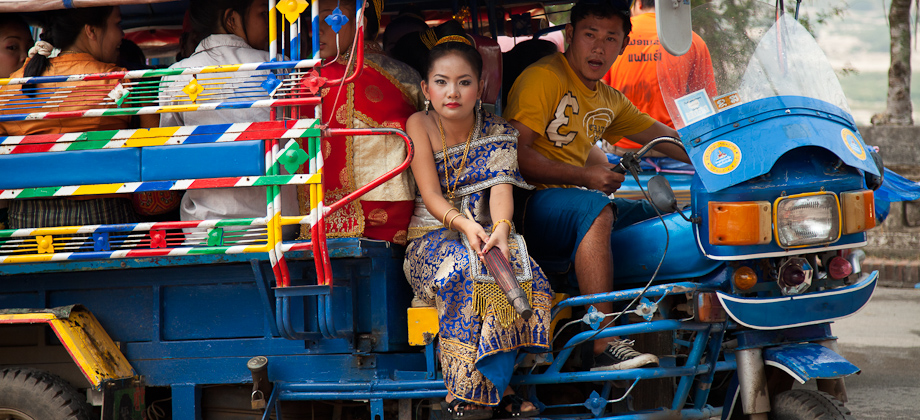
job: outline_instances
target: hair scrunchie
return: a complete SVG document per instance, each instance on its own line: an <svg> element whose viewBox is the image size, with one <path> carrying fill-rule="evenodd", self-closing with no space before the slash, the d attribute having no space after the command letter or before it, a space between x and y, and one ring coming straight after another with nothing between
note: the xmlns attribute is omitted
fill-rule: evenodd
<svg viewBox="0 0 920 420"><path fill-rule="evenodd" d="M28 57L31 58L35 55L38 54L46 57L50 56L54 47L49 43L45 41L37 41L34 45L28 52Z"/></svg>

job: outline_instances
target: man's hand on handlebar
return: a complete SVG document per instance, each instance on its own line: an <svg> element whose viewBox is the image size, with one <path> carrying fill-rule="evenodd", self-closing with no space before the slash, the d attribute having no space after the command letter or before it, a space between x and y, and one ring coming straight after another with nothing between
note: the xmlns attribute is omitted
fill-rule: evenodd
<svg viewBox="0 0 920 420"><path fill-rule="evenodd" d="M613 193L618 190L625 179L624 174L612 171L616 165L608 163L602 163L583 168L585 180L583 186L587 188L601 191L608 195Z"/></svg>

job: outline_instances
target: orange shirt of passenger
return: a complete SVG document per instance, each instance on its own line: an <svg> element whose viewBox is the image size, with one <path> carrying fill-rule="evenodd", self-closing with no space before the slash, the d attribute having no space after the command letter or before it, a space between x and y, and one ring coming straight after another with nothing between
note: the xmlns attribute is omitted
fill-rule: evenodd
<svg viewBox="0 0 920 420"><path fill-rule="evenodd" d="M0 88L0 94L18 94L3 103L2 115L65 111L73 111L113 107L115 101L108 99L108 94L121 81L117 80L99 80L83 82L46 83L35 86L44 89L34 99L20 94L22 85L7 85ZM0 122L0 135L17 136L39 134L58 134L91 131L127 129L131 121L131 115L125 116L89 117ZM116 72L126 70L118 65L97 61L90 54L74 53L51 58L48 66L42 76L74 75ZM63 96L61 103L50 103L49 94L54 92L54 96ZM25 66L12 74L11 78L22 78ZM104 100L109 105L103 105ZM50 107L40 108L46 105Z"/></svg>
<svg viewBox="0 0 920 420"><path fill-rule="evenodd" d="M624 52L618 58L602 80L622 93L640 110L647 113L653 118L673 128L674 125L663 100L658 75L658 62L665 53L660 47L656 26L655 13L651 12L631 17L632 29L629 35L629 42ZM693 33L692 43L689 51L678 58L677 70L668 78L682 94L677 94L674 98L705 88L711 99L716 94L716 85L714 79L711 60L707 46L697 34ZM623 139L616 145L625 148L640 148L636 143Z"/></svg>

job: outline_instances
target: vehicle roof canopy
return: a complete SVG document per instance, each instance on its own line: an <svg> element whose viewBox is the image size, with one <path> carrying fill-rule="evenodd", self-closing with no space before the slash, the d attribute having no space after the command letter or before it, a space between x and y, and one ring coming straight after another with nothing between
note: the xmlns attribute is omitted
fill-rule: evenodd
<svg viewBox="0 0 920 420"><path fill-rule="evenodd" d="M0 0L0 12L32 12L70 8L77 8L101 6L111 6L116 5L120 6L132 4L135 5L166 2L170 0ZM183 3L182 8L186 2L172 2L175 3Z"/></svg>
<svg viewBox="0 0 920 420"><path fill-rule="evenodd" d="M188 5L188 0L62 0L0 0L0 13L7 13L16 12L29 14L29 13L60 9L105 6L119 6L122 13L122 27L126 29L138 27L173 25L181 25Z"/></svg>

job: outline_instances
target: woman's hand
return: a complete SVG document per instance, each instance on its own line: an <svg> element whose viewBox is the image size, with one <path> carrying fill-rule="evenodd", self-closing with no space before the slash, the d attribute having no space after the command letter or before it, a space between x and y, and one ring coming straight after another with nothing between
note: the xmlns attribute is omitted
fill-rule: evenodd
<svg viewBox="0 0 920 420"><path fill-rule="evenodd" d="M462 224L458 228L468 239L472 248L478 255L481 261L484 257L484 251L488 249L483 249L483 245L489 241L490 237L478 223L467 218L463 217ZM457 218L458 222L461 218Z"/></svg>
<svg viewBox="0 0 920 420"><path fill-rule="evenodd" d="M511 261L511 257L509 248L508 243L508 236L507 232L502 232L497 228L488 239L488 240L483 248L481 255L483 255L487 252L493 247L498 247L507 260Z"/></svg>

